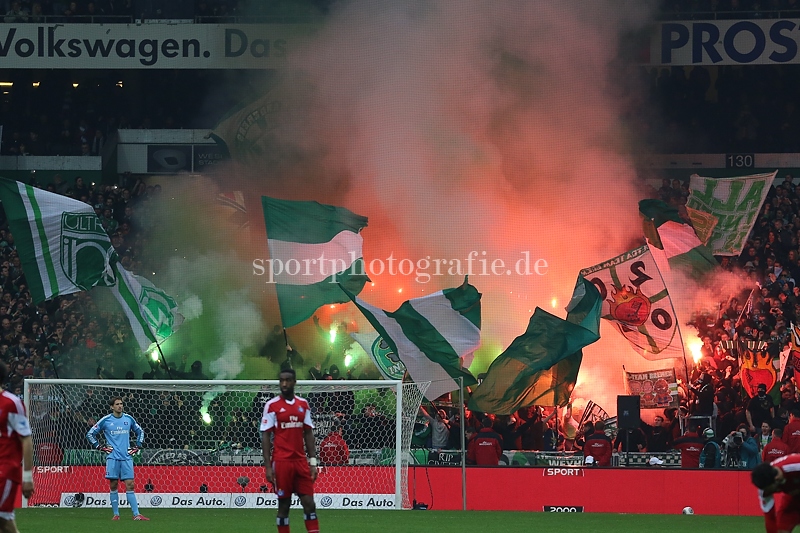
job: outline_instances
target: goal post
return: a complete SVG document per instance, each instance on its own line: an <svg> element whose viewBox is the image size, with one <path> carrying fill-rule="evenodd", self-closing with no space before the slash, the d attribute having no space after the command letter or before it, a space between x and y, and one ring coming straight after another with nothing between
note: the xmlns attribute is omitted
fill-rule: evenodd
<svg viewBox="0 0 800 533"><path fill-rule="evenodd" d="M110 412L109 399L120 396L125 404L125 412L133 416L144 431L144 447L134 458L137 499L141 507L230 508L276 508L277 500L264 474L259 427L265 402L281 393L277 381L244 381L26 379L23 396L33 432L35 495L22 505L45 507L109 507L109 482L104 478L105 454L92 448L85 435L95 422ZM407 383L385 380L298 381L294 392L310 402L320 467L314 495L318 508L381 509L409 509L408 470L415 418L429 383ZM292 507L300 507L299 500L293 496ZM120 497L121 506L127 506L123 493Z"/></svg>

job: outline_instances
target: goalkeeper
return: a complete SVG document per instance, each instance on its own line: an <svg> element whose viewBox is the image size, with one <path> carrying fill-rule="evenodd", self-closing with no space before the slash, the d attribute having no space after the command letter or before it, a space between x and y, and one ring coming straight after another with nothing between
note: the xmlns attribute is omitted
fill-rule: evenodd
<svg viewBox="0 0 800 533"><path fill-rule="evenodd" d="M119 520L119 501L118 482L121 478L125 484L127 500L131 507L133 514L133 521L150 520L139 513L138 504L134 490L133 456L139 451L144 439L144 433L141 427L131 415L123 412L125 402L119 397L114 397L109 400L112 412L101 419L87 432L87 439L95 448L108 454L106 461L106 477L110 484L110 497L113 513L112 520ZM132 431L136 437L136 443L132 447L130 443ZM106 444L101 444L97 437L102 432Z"/></svg>

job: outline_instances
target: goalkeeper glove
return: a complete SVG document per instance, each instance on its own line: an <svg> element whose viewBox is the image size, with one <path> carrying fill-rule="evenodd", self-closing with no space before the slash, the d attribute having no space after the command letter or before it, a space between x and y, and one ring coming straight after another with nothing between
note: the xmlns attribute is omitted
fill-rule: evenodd
<svg viewBox="0 0 800 533"><path fill-rule="evenodd" d="M103 452L107 454L109 454L113 452L113 448L111 446L107 445L103 445L103 446L98 447L98 450Z"/></svg>
<svg viewBox="0 0 800 533"><path fill-rule="evenodd" d="M139 452L140 448L135 446L128 448L127 452L129 456L131 456L135 455Z"/></svg>

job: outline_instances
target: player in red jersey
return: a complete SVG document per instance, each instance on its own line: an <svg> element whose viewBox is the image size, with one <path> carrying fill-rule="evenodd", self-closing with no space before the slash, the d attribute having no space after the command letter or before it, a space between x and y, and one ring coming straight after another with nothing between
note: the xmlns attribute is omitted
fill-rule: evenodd
<svg viewBox="0 0 800 533"><path fill-rule="evenodd" d="M765 516L766 533L791 533L795 526L800 525L800 454L791 454L776 459L770 463L761 463L754 468L751 474L752 483L759 489L760 503Z"/></svg>
<svg viewBox="0 0 800 533"><path fill-rule="evenodd" d="M279 375L280 395L268 401L265 405L260 428L262 435L262 449L267 480L273 485L278 499L277 527L279 533L289 533L289 514L292 493L296 493L300 498L304 513L305 525L308 533L319 533L319 528L313 494L313 486L317 476L317 461L312 421L308 401L294 394L297 373L292 369L283 369Z"/></svg>
<svg viewBox="0 0 800 533"><path fill-rule="evenodd" d="M1 391L0 396L0 531L7 533L17 533L15 519L14 506L18 488L22 484L22 493L26 498L30 498L34 492L32 476L33 456L33 448L30 425L26 415L24 406L20 398L7 391ZM0 360L0 383L5 383L8 372L7 366Z"/></svg>

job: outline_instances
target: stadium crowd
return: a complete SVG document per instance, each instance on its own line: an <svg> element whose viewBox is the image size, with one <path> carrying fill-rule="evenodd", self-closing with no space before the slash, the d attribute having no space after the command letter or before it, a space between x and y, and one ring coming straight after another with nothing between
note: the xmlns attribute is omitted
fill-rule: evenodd
<svg viewBox="0 0 800 533"><path fill-rule="evenodd" d="M660 453L682 442L681 425L690 427L689 439L712 440L728 448L725 438L756 441L760 453L770 444L774 430L784 430L800 407L791 365L780 384L781 398L774 405L742 396L739 361L730 349L733 340L762 340L768 343L768 354L774 359L790 340L789 325L800 318L800 180L784 173L772 187L741 258L719 258L721 269L733 272L760 288L752 293L730 295L714 316L697 316L691 321L703 342L702 355L683 389L681 409L664 411L662 418L608 444L611 449ZM796 65L748 67L640 68L652 94L642 114L653 119L635 122L651 126L641 136L652 149L665 153L698 152L800 152L800 107L795 90L800 73ZM127 322L121 313L101 313L86 291L34 306L4 214L0 213L0 356L12 370L8 390L21 395L25 377L152 379L164 377L207 378L197 361L187 370L188 358L169 370L157 364L141 376L119 366L117 354L135 349ZM108 83L109 92L70 92L66 77L39 95L31 88L21 92L25 105L3 101L7 119L2 146L3 155L101 155L105 141L119 128L155 128L196 127L194 105L173 115L159 110L181 108L171 104L194 94L200 103L203 91L147 91L161 97L160 105L131 122L120 111L127 108L113 92L114 83ZM420 447L459 449L462 426L472 441L494 440L498 450L579 451L604 432L602 427L579 428L572 415L533 407L507 417L467 412L464 421L453 408L422 411L417 437ZM161 188L126 173L116 185L86 183L81 177L66 180L57 175L50 184L34 184L94 206L126 268L138 272L150 229L146 223L152 202ZM178 425L185 433L174 433L175 447L194 446L206 430L196 415L201 399L177 394L143 402L131 396L126 403L142 425L158 435ZM108 0L101 2L8 2L6 17L35 17L34 13L61 15L75 4L75 12L131 13L137 2ZM107 410L102 401L87 400L41 416L69 420L64 447L84 447L85 427ZM230 443L251 446L258 409L223 410L212 416L213 424L232 424ZM341 436L354 447L379 445L355 442L352 422L393 426L392 417L376 403L345 410ZM681 209L688 194L688 180L667 180L653 195ZM294 362L314 379L344 379L333 366L315 367L304 365L298 353ZM208 8L213 15L245 5L221 0L193 5L194 14ZM202 87L203 72L181 76L181 83ZM753 11L757 2L732 4L727 11ZM794 1L772 2L770 9L793 9ZM714 436L703 435L707 425L714 429ZM724 2L708 2L721 12ZM215 426L216 435L230 433ZM212 401L209 410L221 408Z"/></svg>

